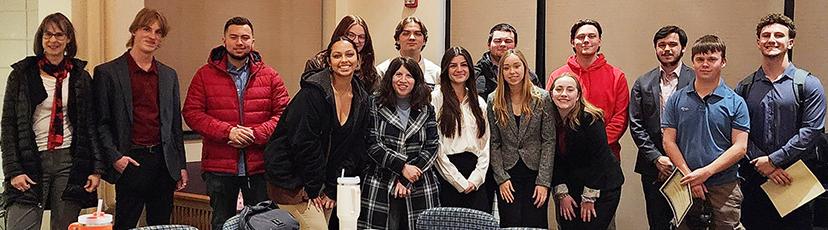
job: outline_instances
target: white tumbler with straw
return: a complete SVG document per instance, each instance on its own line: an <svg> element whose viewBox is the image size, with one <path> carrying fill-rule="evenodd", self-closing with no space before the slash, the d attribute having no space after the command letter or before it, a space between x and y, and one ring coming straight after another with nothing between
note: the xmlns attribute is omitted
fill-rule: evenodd
<svg viewBox="0 0 828 230"><path fill-rule="evenodd" d="M337 213L336 214L340 222L340 230L352 230L357 229L357 223L360 212L361 196L359 184L361 178L357 177L344 177L344 169L342 172L342 176L338 178L336 206Z"/></svg>

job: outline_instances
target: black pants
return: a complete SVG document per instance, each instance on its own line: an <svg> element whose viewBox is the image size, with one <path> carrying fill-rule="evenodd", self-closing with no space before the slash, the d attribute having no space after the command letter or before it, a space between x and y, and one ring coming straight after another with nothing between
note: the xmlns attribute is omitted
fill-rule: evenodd
<svg viewBox="0 0 828 230"><path fill-rule="evenodd" d="M741 187L743 195L741 219L741 223L748 229L772 229L776 230L795 229L813 229L814 211L813 201L795 210L782 218L780 216L765 192L761 189L760 185L768 179L761 176L751 167L740 167L740 174L744 176L745 180Z"/></svg>
<svg viewBox="0 0 828 230"><path fill-rule="evenodd" d="M498 194L498 207L501 227L505 228L510 227L523 227L548 228L547 206L548 202L546 202L539 208L535 208L533 195L535 187L535 178L516 178L514 177L510 180L515 192L512 193L514 198L513 203L508 203Z"/></svg>
<svg viewBox="0 0 828 230"><path fill-rule="evenodd" d="M169 174L166 165L162 151L160 151L160 147L156 147L152 152L145 149L138 151L131 151L126 155L132 158L140 164L140 166L135 166L129 163L116 183L116 209L115 214L114 229L119 230L123 230L135 228L138 222L144 207L146 207L146 220L148 225L160 225L169 224L173 206L173 196L175 189L175 182Z"/></svg>
<svg viewBox="0 0 828 230"><path fill-rule="evenodd" d="M440 202L443 207L457 207L468 208L490 213L492 203L491 199L486 200L489 196L486 187L486 183L492 183L488 181L478 187L478 189L467 194L460 192L452 185L441 176L440 177ZM448 157L451 163L455 165L459 172L467 179L476 168L477 160L477 156L469 152L450 155Z"/></svg>
<svg viewBox="0 0 828 230"><path fill-rule="evenodd" d="M489 203L483 211L487 213L493 214L493 205L495 198L496 194L498 194L499 186L495 180L493 176L493 171L490 167L486 175L486 182L478 189L484 192L486 196L485 200Z"/></svg>
<svg viewBox="0 0 828 230"><path fill-rule="evenodd" d="M594 204L597 216L593 218L590 222L585 222L581 221L580 212L580 208L581 196L583 187L577 188L573 188L574 186L569 188L570 195L580 207L575 209L575 218L570 221L566 220L563 218L559 218L560 229L567 230L603 230L608 229L614 217L620 200L621 188L618 188L606 191L602 190L600 196ZM555 207L559 210L560 205L556 201L557 207Z"/></svg>
<svg viewBox="0 0 828 230"><path fill-rule="evenodd" d="M656 181L657 177L645 175L641 175L641 180L645 202L649 228L651 230L667 230L671 229L671 221L673 216L671 208L669 206L668 202L660 192L660 188L664 183Z"/></svg>
<svg viewBox="0 0 828 230"><path fill-rule="evenodd" d="M406 198L395 198L391 197L389 201L388 220L389 225L387 230L409 230L408 218L409 218L407 209Z"/></svg>
<svg viewBox="0 0 828 230"><path fill-rule="evenodd" d="M206 181L207 191L210 198L210 205L213 210L211 222L212 229L221 229L225 221L236 214L237 199L240 190L241 191L245 205L251 206L268 199L266 191L266 182L263 174L248 176L219 175L215 173L207 172L202 174L202 178Z"/></svg>

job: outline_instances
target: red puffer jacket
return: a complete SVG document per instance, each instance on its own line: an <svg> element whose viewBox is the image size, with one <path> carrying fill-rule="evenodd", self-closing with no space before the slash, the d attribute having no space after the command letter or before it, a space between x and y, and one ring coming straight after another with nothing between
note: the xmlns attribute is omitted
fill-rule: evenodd
<svg viewBox="0 0 828 230"><path fill-rule="evenodd" d="M244 92L244 103L240 106L236 91L236 86L231 76L227 71L227 57L225 47L220 46L212 50L207 64L198 69L190 84L182 112L184 118L189 127L203 136L202 161L202 167L205 172L213 172L234 174L238 173L239 150L227 144L229 140L228 136L232 127L239 125L250 127L254 130L255 139L253 144L245 148L245 159L247 175L259 174L264 172L264 164L263 151L268 139L274 130L290 98L283 81L278 72L263 63L260 55L255 51L251 51L249 59L250 76Z"/></svg>

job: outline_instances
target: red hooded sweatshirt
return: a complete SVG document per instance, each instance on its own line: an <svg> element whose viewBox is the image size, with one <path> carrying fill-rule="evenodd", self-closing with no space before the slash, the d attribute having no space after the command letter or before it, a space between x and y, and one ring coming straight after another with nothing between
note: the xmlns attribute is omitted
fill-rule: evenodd
<svg viewBox="0 0 828 230"><path fill-rule="evenodd" d="M574 55L569 57L566 64L553 72L547 79L546 90L550 90L554 79L566 72L574 73L583 86L583 94L586 100L603 110L606 127L605 127L609 145L615 156L620 160L620 148L619 140L627 129L628 119L627 107L629 100L629 91L625 74L619 69L609 64L606 60L603 54L598 54L597 59L589 66L585 68L578 64Z"/></svg>

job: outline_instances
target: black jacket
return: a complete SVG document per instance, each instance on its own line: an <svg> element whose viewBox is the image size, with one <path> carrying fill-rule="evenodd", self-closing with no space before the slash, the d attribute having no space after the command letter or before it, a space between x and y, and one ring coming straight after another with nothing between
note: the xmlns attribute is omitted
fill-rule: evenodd
<svg viewBox="0 0 828 230"><path fill-rule="evenodd" d="M480 60L476 63L474 71L478 94L484 99L488 98L488 95L493 92L497 86L497 74L499 70L496 64L497 63L493 63L490 52L488 51L483 54ZM543 88L544 87L541 83L534 71L529 70L530 79L533 85Z"/></svg>
<svg viewBox="0 0 828 230"><path fill-rule="evenodd" d="M660 68L657 67L638 78L633 85L629 102L630 133L638 148L638 152L635 167L635 172L649 176L658 176L658 171L654 163L659 156L666 156L662 142L661 118L660 109L660 98L661 90L660 85L661 73ZM688 85L695 77L694 71L688 66L681 63L679 79L676 89L676 91Z"/></svg>
<svg viewBox="0 0 828 230"><path fill-rule="evenodd" d="M13 70L9 76L6 87L2 117L2 146L3 170L5 178L3 194L7 201L7 205L16 202L30 204L41 205L47 208L51 205L40 199L43 193L41 159L36 145L33 127L33 116L35 108L47 98L47 93L43 85L38 66L38 57L28 57L12 65ZM97 148L94 125L94 100L92 88L92 80L88 72L84 69L87 62L72 58L71 62L73 66L69 79L69 95L66 114L72 129L72 142L69 148L73 158L67 188L55 188L63 190L62 199L80 202L84 207L90 207L96 204L96 192L88 193L83 188L87 181L87 177L93 173L102 174L104 168L103 159ZM22 192L11 186L11 179L24 173L37 183L29 190Z"/></svg>
<svg viewBox="0 0 828 230"><path fill-rule="evenodd" d="M101 152L107 159L107 172L104 178L111 183L116 183L120 175L114 168L111 163L130 151L132 147L132 133L133 115L132 92L127 56L128 51L118 58L95 67L94 72L94 82L97 113L97 129ZM184 149L179 82L175 70L156 60L158 77L160 136L161 145L168 172L174 181L178 181L180 177L180 169L186 169L186 161Z"/></svg>
<svg viewBox="0 0 828 230"><path fill-rule="evenodd" d="M366 148L364 137L367 129L368 103L368 94L356 78L352 80L353 97L349 119L351 129L340 131L338 135L334 134L335 127L339 126L331 83L332 73L329 67L319 72L302 77L301 88L287 107L265 149L265 161L266 175L270 183L281 188L292 189L303 187L309 198L316 198L322 192L332 199L336 197L336 179L344 168L346 176L355 176L359 175ZM332 142L342 143L335 147Z"/></svg>
<svg viewBox="0 0 828 230"><path fill-rule="evenodd" d="M559 150L555 157L553 169L553 187L562 184L566 184L570 191L582 191L584 186L594 189L607 190L618 188L624 183L624 177L619 162L609 148L603 120L593 120L589 115L581 111L580 125L575 131L567 126L559 127L559 131L566 130L565 138L557 141L564 141L564 151Z"/></svg>

